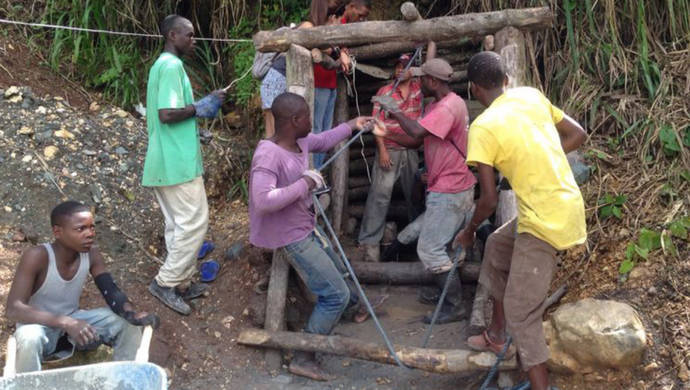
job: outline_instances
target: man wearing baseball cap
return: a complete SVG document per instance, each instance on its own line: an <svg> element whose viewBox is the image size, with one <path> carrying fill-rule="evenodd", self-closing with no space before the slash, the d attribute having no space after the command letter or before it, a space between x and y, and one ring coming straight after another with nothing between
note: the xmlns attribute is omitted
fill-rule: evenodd
<svg viewBox="0 0 690 390"><path fill-rule="evenodd" d="M422 118L417 120L406 117L395 101L387 98L377 99L382 108L390 113L391 117L396 120L407 135L417 140L423 140L425 162L428 172L428 182L425 212L422 216L422 229L418 241L417 252L426 269L436 275L435 280L437 286L442 289L450 273L452 263L447 251L447 246L454 237L455 233L468 221L474 208L473 197L476 180L466 165L467 143L469 117L466 105L462 99L452 91L449 84L453 71L452 67L445 60L438 58L428 59L420 68L411 68L413 75L421 77L422 93L427 97L434 97L433 102L428 105ZM466 316L462 303L461 286L458 273L454 273L437 323L446 323L460 320ZM393 133L386 137L397 142L401 137ZM425 317L424 322L429 323L431 318Z"/></svg>
<svg viewBox="0 0 690 390"><path fill-rule="evenodd" d="M388 132L395 132L401 140L397 142L383 137L375 137L377 148L376 163L373 168L372 181L368 194L358 240L365 252L365 261L380 261L380 242L383 236L386 218L392 195L395 182L400 179L408 211L408 217L410 222L417 216L412 201L412 189L419 164L419 156L418 149L421 145L421 141L407 135L402 129L398 121L391 117L386 115L378 103L374 103L372 116L381 119L385 124ZM399 108L406 117L412 120L416 120L420 117L422 108L422 99L421 84L420 79L412 76L408 69L403 75L406 67L413 57L409 54L402 54L397 60L394 77L401 80L393 91L395 82L384 86L378 90L376 96L389 96L397 102Z"/></svg>

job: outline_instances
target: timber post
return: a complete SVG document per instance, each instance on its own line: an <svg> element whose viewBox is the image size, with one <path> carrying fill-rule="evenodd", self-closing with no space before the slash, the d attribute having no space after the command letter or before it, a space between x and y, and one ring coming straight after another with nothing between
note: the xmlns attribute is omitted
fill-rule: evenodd
<svg viewBox="0 0 690 390"><path fill-rule="evenodd" d="M284 250L274 250L273 255L267 296L265 322L264 328L268 331L281 331L285 329L285 311L288 285L289 265L286 259ZM272 373L278 372L282 366L282 355L281 351L268 349L265 353L265 358L266 368Z"/></svg>
<svg viewBox="0 0 690 390"><path fill-rule="evenodd" d="M502 56L509 78L509 88L527 85L526 68L527 64L525 48L525 35L519 30L510 26L502 29L495 34L494 41L494 50ZM488 324L487 317L490 312L487 307L490 303L489 292L483 285L479 284L475 294L470 320L470 326L475 330L486 328ZM499 227L517 217L517 202L513 189L503 189L499 191L496 213L496 226Z"/></svg>
<svg viewBox="0 0 690 390"><path fill-rule="evenodd" d="M332 225L337 235L342 235L343 222L347 208L348 198L349 158L349 152L346 151L340 154L335 160L331 168L332 187L331 198L331 213L330 211ZM347 88L343 77L339 77L338 80L336 102L335 101L334 123L338 124L343 123L349 120L349 105L347 93ZM339 150L348 141L343 139L333 150Z"/></svg>

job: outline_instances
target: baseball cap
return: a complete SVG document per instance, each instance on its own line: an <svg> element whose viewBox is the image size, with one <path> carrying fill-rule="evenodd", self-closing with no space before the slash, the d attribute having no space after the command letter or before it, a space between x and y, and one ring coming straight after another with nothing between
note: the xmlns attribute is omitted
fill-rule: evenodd
<svg viewBox="0 0 690 390"><path fill-rule="evenodd" d="M411 67L412 75L417 77L419 76L428 75L444 81L450 81L453 72L452 68L448 62L440 58L434 58L427 61L420 67Z"/></svg>

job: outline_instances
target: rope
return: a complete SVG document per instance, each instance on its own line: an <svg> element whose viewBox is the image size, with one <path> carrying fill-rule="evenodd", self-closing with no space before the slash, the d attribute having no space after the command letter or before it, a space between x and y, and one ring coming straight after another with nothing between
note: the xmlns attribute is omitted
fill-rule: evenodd
<svg viewBox="0 0 690 390"><path fill-rule="evenodd" d="M479 390L488 390L488 386L491 381L495 375L501 362L504 360L506 353L512 341L512 336L508 335L504 346L501 352L497 356L496 362L494 364L491 368L486 378L482 384Z"/></svg>
<svg viewBox="0 0 690 390"><path fill-rule="evenodd" d="M163 38L163 36L158 34L136 33L87 28L67 26L57 25L42 23L35 23L16 21L5 19L0 19L0 23L23 26L42 28L60 29L72 31L83 32L107 34L123 36L130 36L152 38ZM193 39L201 41L228 42L251 42L251 39L237 39L215 38L204 38L201 37Z"/></svg>
<svg viewBox="0 0 690 390"><path fill-rule="evenodd" d="M454 274L458 268L461 258L464 258L463 251L462 247L458 246L458 248L456 249L454 261L450 270L447 276L445 284L438 302L433 314L432 318L426 331L423 339L422 346L424 349L427 345L429 340L432 333L432 329L434 325L437 320L439 313L448 291L452 278Z"/></svg>
<svg viewBox="0 0 690 390"><path fill-rule="evenodd" d="M353 269L348 259L332 226L329 221L323 208L319 201L317 196L313 194L313 201L322 217L322 218L326 225L330 234L335 242L341 257L348 270L350 276L354 283L361 298L364 302L367 309L373 320L378 331L381 335L391 356L399 367L403 368L407 368L400 360L396 353L392 343L388 337L379 320L372 306L359 282Z"/></svg>
<svg viewBox="0 0 690 390"><path fill-rule="evenodd" d="M360 106L358 97L358 93L356 83L356 67L357 61L355 56L350 56L352 65L352 80L351 87L355 100L356 107L357 111L357 116L361 116ZM365 165L367 175L369 183L372 183L372 179L371 175L370 168L366 159L364 147L365 146L363 137L360 134L359 139L361 146L360 153ZM350 81L344 73L344 77L347 83L350 84Z"/></svg>

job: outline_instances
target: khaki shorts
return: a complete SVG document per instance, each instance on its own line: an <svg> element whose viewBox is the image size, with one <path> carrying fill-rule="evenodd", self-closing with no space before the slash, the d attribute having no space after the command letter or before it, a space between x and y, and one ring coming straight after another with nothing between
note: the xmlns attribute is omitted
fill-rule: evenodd
<svg viewBox="0 0 690 390"><path fill-rule="evenodd" d="M543 304L547 297L557 262L556 254L557 250L549 244L528 233L516 233L517 219L513 219L500 227L488 238L479 279L479 283L485 286L496 300L503 301L506 320L506 328L517 348L522 367L526 370L538 364L546 362L549 356L549 351L545 341L542 319L545 308Z"/></svg>

